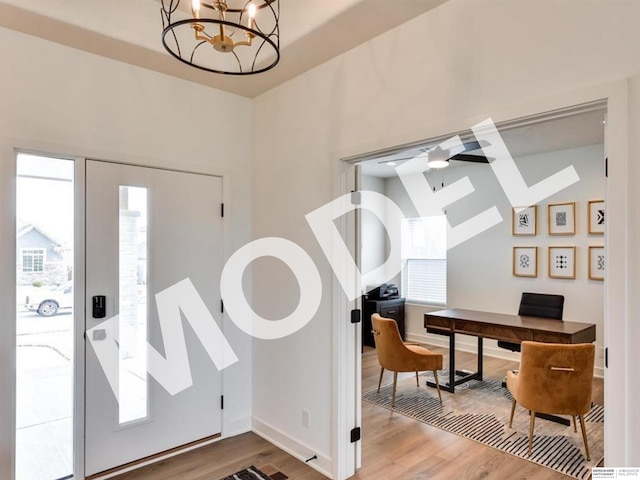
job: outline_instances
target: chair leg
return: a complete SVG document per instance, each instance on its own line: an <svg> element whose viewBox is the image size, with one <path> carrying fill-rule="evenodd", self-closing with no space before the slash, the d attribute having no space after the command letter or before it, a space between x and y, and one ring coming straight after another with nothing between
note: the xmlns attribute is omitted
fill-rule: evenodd
<svg viewBox="0 0 640 480"><path fill-rule="evenodd" d="M439 398L441 404L443 403L442 400L441 391L439 385L439 381L437 371L434 370L433 372L437 390Z"/></svg>
<svg viewBox="0 0 640 480"><path fill-rule="evenodd" d="M418 371L414 372L416 373L416 384L419 388L419 380Z"/></svg>
<svg viewBox="0 0 640 480"><path fill-rule="evenodd" d="M587 437L585 424L584 417L583 415L579 415L584 445L585 445L586 457L589 462L591 459L590 454Z"/></svg>
<svg viewBox="0 0 640 480"><path fill-rule="evenodd" d="M396 372L394 372L393 388L392 403L392 407L395 407L396 390L397 378L398 373Z"/></svg>
<svg viewBox="0 0 640 480"><path fill-rule="evenodd" d="M577 433L577 428L576 419L575 415L573 416L572 417L574 429L574 433Z"/></svg>
<svg viewBox="0 0 640 480"><path fill-rule="evenodd" d="M512 428L512 423L516 406L516 402L517 403L515 399L513 399L512 402L510 418L509 424L509 428Z"/></svg>
<svg viewBox="0 0 640 480"><path fill-rule="evenodd" d="M383 376L384 370L384 369L382 366L381 369L380 373L378 386L377 393L379 393Z"/></svg>
<svg viewBox="0 0 640 480"><path fill-rule="evenodd" d="M528 455L531 455L532 451L533 434L534 430L536 413L534 411L530 411L530 421L529 436Z"/></svg>

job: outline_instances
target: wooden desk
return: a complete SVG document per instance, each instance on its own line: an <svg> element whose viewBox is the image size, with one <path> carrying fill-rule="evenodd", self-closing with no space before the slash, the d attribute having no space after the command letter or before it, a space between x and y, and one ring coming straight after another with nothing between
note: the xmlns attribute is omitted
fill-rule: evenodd
<svg viewBox="0 0 640 480"><path fill-rule="evenodd" d="M434 333L449 336L449 382L439 387L454 394L456 386L473 379L482 380L482 374L483 338L508 341L514 343L519 343L526 340L549 343L590 343L595 341L596 326L592 324L555 320L543 318L501 314L461 309L449 309L424 314L424 326L428 333ZM473 373L455 370L455 337L456 333L474 336L478 337L477 371ZM430 386L435 387L435 383L427 382ZM456 374L463 378L455 379Z"/></svg>

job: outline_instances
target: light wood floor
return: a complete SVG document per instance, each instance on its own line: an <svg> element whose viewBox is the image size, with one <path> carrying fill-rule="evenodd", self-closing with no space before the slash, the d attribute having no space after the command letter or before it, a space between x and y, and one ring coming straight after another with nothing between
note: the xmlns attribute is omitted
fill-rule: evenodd
<svg viewBox="0 0 640 480"><path fill-rule="evenodd" d="M417 480L421 479L438 480L502 480L506 479L551 480L566 480L570 478L529 462L472 441L427 425L363 401L362 410L362 442L363 468L351 479L384 480ZM251 465L266 469L267 473L281 471L293 480L322 480L326 477L252 433L246 433L117 477L116 480L216 480ZM377 387L379 368L375 350L366 346L362 361L362 387L364 392ZM507 370L517 368L517 363L493 358L485 357L484 368L485 376L503 376ZM457 367L474 370L476 359L475 355L457 351ZM603 405L603 380L595 379L593 401ZM430 350L442 352L447 366L447 350L430 346ZM392 374L387 371L384 383L391 382Z"/></svg>
<svg viewBox="0 0 640 480"><path fill-rule="evenodd" d="M550 480L566 480L571 478L522 459L394 413L363 401L362 415L363 435L363 467L352 479L424 479L435 480L464 479L503 480L507 479ZM374 349L366 349L363 355L362 370L363 392L376 388L380 369ZM502 378L508 369L517 369L518 363L484 356L484 376ZM456 367L475 371L476 355L456 351ZM603 405L603 379L595 379L593 401ZM449 365L447 349L428 347L445 355L445 365ZM392 382L392 373L386 372L383 384ZM413 377L412 373L402 375Z"/></svg>

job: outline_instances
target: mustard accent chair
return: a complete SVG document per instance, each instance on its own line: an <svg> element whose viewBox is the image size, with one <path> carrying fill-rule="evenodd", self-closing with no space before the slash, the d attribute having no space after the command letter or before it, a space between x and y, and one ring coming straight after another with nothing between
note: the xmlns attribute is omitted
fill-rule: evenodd
<svg viewBox="0 0 640 480"><path fill-rule="evenodd" d="M418 371L432 371L434 375L438 394L441 404L442 400L437 371L442 369L443 361L443 356L416 344L403 343L395 320L382 317L378 314L372 314L372 321L374 340L381 369L378 388L379 393L384 371L386 369L394 372L392 406L395 406L396 389L398 372L416 372L416 382L419 387Z"/></svg>
<svg viewBox="0 0 640 480"><path fill-rule="evenodd" d="M530 411L529 446L529 455L531 454L536 412L542 413L573 416L574 431L577 431L575 416L579 416L587 460L590 460L590 456L584 419L584 415L590 411L591 404L595 350L595 344L555 344L524 341L521 345L521 359L519 372L507 372L507 386L513 397L509 427L511 429L516 403Z"/></svg>

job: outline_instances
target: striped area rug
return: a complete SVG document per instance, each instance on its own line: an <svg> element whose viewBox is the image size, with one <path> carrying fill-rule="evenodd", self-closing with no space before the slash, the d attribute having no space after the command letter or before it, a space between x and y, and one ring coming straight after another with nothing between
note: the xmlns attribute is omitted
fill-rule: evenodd
<svg viewBox="0 0 640 480"><path fill-rule="evenodd" d="M434 378L431 373L420 374L420 387L416 386L414 376L398 382L395 408L391 407L392 385L382 387L379 394L374 390L363 394L363 400L434 426L536 463L578 479L587 479L591 474L591 468L597 466L604 454L604 407L595 404L585 420L592 460L586 460L579 424L577 434L572 427L542 419L536 418L532 456L528 455L529 412L518 406L514 417L513 428L509 429L508 424L512 398L507 389L501 386L502 379L489 378L481 382L473 380L456 388L455 395L442 391L443 405L439 402L435 389L425 386L425 380ZM448 381L448 372L444 370L439 374L441 384Z"/></svg>
<svg viewBox="0 0 640 480"><path fill-rule="evenodd" d="M254 466L249 467L229 476L225 477L220 480L271 480L271 477L266 475Z"/></svg>

